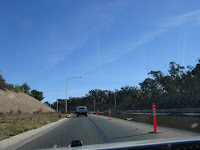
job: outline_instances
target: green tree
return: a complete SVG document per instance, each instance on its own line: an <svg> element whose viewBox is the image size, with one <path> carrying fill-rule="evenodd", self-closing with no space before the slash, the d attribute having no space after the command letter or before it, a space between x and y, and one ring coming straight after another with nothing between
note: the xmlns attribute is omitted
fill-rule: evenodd
<svg viewBox="0 0 200 150"><path fill-rule="evenodd" d="M43 97L43 92L38 91L34 89L31 91L31 96L40 101L41 101L46 97Z"/></svg>
<svg viewBox="0 0 200 150"><path fill-rule="evenodd" d="M22 86L22 89L24 93L29 94L30 87L27 83L26 81Z"/></svg>
<svg viewBox="0 0 200 150"><path fill-rule="evenodd" d="M45 101L44 104L50 107L52 105L47 101Z"/></svg>
<svg viewBox="0 0 200 150"><path fill-rule="evenodd" d="M5 89L6 87L5 79L1 76L3 75L0 75L0 89Z"/></svg>
<svg viewBox="0 0 200 150"><path fill-rule="evenodd" d="M161 95L163 94L170 95L174 94L175 90L175 82L173 77L171 76L167 76L169 75L165 76L161 71L152 71L147 74L152 75L152 77L153 77L156 84L157 84L157 88L161 90L162 91Z"/></svg>
<svg viewBox="0 0 200 150"><path fill-rule="evenodd" d="M66 100L64 99L58 99L58 105L59 111L64 110L65 110Z"/></svg>
<svg viewBox="0 0 200 150"><path fill-rule="evenodd" d="M170 66L169 64L170 69L168 70L171 76L175 78L177 76L181 76L179 75L183 74L183 70L185 69L184 66L179 66L181 65L174 63L176 62L170 62Z"/></svg>
<svg viewBox="0 0 200 150"><path fill-rule="evenodd" d="M6 89L10 90L14 90L14 85L12 84L6 84Z"/></svg>
<svg viewBox="0 0 200 150"><path fill-rule="evenodd" d="M15 92L22 92L22 86L15 85L15 89L14 87Z"/></svg>
<svg viewBox="0 0 200 150"><path fill-rule="evenodd" d="M176 87L174 79L170 76L164 76L161 80L160 82L163 88L163 93L166 95L174 95L176 92Z"/></svg>
<svg viewBox="0 0 200 150"><path fill-rule="evenodd" d="M141 95L143 99L155 98L161 95L162 91L163 90L159 89L159 84L154 80L150 78L147 78L141 83L138 84L141 86L142 95Z"/></svg>
<svg viewBox="0 0 200 150"><path fill-rule="evenodd" d="M194 91L195 93L199 93L200 91L200 59L197 60L198 62L194 68L193 68L191 72L193 77L194 83Z"/></svg>

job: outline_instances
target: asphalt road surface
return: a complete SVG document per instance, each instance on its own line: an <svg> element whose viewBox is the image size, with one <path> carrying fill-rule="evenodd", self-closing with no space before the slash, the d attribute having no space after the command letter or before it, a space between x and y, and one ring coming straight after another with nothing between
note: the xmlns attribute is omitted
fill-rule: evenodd
<svg viewBox="0 0 200 150"><path fill-rule="evenodd" d="M83 145L99 144L104 143L108 143L128 141L145 140L165 138L175 137L192 136L200 135L200 134L184 131L162 127L158 127L158 133L148 133L153 131L153 125L149 125L115 118L107 119L109 117L92 115L88 115L88 117L82 116L76 117L73 113L70 117L68 121L64 122L64 123L43 135L22 146L18 150L27 150L41 149L57 147L68 147L73 140L81 140L83 143Z"/></svg>

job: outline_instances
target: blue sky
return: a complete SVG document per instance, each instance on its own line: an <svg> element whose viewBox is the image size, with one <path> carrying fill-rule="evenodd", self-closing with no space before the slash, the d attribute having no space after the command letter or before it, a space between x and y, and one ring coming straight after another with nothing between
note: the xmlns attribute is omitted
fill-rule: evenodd
<svg viewBox="0 0 200 150"><path fill-rule="evenodd" d="M81 76L81 79L72 79L68 81L68 96L83 96L90 90L95 88L113 90L125 85L136 86L146 78L151 70L160 70L166 74L170 61L174 61L184 66L196 64L198 58L200 58L200 6L200 1L172 0L167 1L157 0L71 0L20 0L16 1L4 0L0 0L0 72L8 83L17 84L21 85L26 81L31 87L31 89L36 89L44 92L45 100L52 102L56 101L58 91L65 91L67 78ZM60 93L58 98L65 98L65 93Z"/></svg>

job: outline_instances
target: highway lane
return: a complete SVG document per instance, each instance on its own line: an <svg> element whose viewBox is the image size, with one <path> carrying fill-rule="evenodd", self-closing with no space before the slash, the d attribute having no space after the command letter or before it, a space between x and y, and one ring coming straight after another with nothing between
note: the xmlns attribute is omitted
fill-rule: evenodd
<svg viewBox="0 0 200 150"><path fill-rule="evenodd" d="M199 134L173 129L158 127L159 133L155 134L149 133L149 132L153 131L153 126L135 122L131 121L126 121L121 119L113 118L109 121L108 117L102 116L90 115L87 117L83 116L77 117L72 114L68 121L57 127L45 134L17 149L20 150L25 150L29 149L30 150L37 149L52 148L57 146L60 147L67 147L74 140L79 140L83 141L83 144L86 145L106 143L121 142L126 141L130 141L155 139L171 137L177 137L190 136L199 135Z"/></svg>
<svg viewBox="0 0 200 150"><path fill-rule="evenodd" d="M97 144L104 143L104 141L96 128L89 120L87 117L83 116L78 117L78 119L75 115L71 115L70 120L66 122L52 130L36 139L30 142L19 148L17 149L20 150L30 150L48 148L52 148L57 146L60 147L66 147L71 144L72 141L75 140L81 140L86 144L90 144L92 143Z"/></svg>

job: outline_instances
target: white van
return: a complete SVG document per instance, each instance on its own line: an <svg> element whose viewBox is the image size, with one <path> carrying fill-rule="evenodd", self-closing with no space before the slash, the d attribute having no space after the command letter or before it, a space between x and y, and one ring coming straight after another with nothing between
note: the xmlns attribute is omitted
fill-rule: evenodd
<svg viewBox="0 0 200 150"><path fill-rule="evenodd" d="M87 118L88 110L86 106L77 106L75 113L76 113L78 118L79 115L85 115Z"/></svg>

